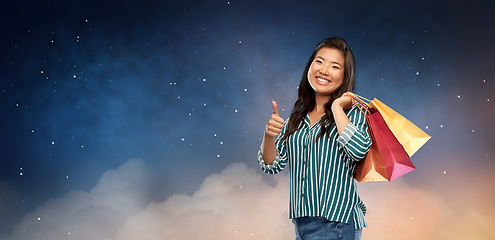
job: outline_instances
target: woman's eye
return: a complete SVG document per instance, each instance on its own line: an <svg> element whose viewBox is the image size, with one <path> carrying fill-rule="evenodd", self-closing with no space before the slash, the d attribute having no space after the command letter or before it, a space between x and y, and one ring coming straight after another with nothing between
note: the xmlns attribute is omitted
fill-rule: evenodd
<svg viewBox="0 0 495 240"><path fill-rule="evenodd" d="M333 66L333 68L338 69L340 69L339 66Z"/></svg>

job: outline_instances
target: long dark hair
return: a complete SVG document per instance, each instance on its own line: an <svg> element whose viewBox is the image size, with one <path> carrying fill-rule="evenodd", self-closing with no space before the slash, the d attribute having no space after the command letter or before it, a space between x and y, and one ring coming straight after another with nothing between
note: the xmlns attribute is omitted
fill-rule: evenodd
<svg viewBox="0 0 495 240"><path fill-rule="evenodd" d="M316 139L318 139L325 135L329 136L331 127L335 121L331 110L332 102L346 92L352 92L354 88L354 58L350 48L349 48L344 39L335 37L326 39L319 44L309 60L304 71L298 90L298 98L291 113L287 127L287 129L282 139L285 139L302 127L301 123L304 119L306 115L314 109L316 104L315 97L315 93L309 82L307 77L309 69L316 56L317 52L324 47L340 50L344 56L344 77L341 86L333 92L329 101L324 104L325 115L321 119L321 130Z"/></svg>

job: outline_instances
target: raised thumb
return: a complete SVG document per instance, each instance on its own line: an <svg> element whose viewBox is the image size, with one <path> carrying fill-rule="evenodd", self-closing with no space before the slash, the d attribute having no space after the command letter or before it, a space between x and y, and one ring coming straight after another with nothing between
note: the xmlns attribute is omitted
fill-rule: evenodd
<svg viewBox="0 0 495 240"><path fill-rule="evenodd" d="M277 103L274 101L272 101L273 113L274 114L276 114L278 116L279 115Z"/></svg>

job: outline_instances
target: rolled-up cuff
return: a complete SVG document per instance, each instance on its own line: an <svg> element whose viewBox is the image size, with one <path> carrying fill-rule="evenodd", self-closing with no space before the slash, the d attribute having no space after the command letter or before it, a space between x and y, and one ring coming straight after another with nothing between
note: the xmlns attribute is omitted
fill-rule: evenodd
<svg viewBox="0 0 495 240"><path fill-rule="evenodd" d="M342 133L337 139L337 142L342 146L346 146L349 141L351 140L352 136L356 133L358 129L353 123L349 123L345 128Z"/></svg>
<svg viewBox="0 0 495 240"><path fill-rule="evenodd" d="M272 174L278 173L277 172L276 170L278 165L279 165L280 159L278 153L272 164L266 164L262 156L261 151L262 150L259 150L258 155L258 162L264 172Z"/></svg>

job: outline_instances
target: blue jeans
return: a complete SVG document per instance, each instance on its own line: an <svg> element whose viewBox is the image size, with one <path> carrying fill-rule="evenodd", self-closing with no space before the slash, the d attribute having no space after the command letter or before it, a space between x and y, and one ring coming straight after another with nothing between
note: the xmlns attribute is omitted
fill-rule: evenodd
<svg viewBox="0 0 495 240"><path fill-rule="evenodd" d="M296 240L361 240L362 229L355 229L354 224L353 216L351 214L350 224L329 221L325 218L321 217L309 217L297 218L292 220L295 226Z"/></svg>

